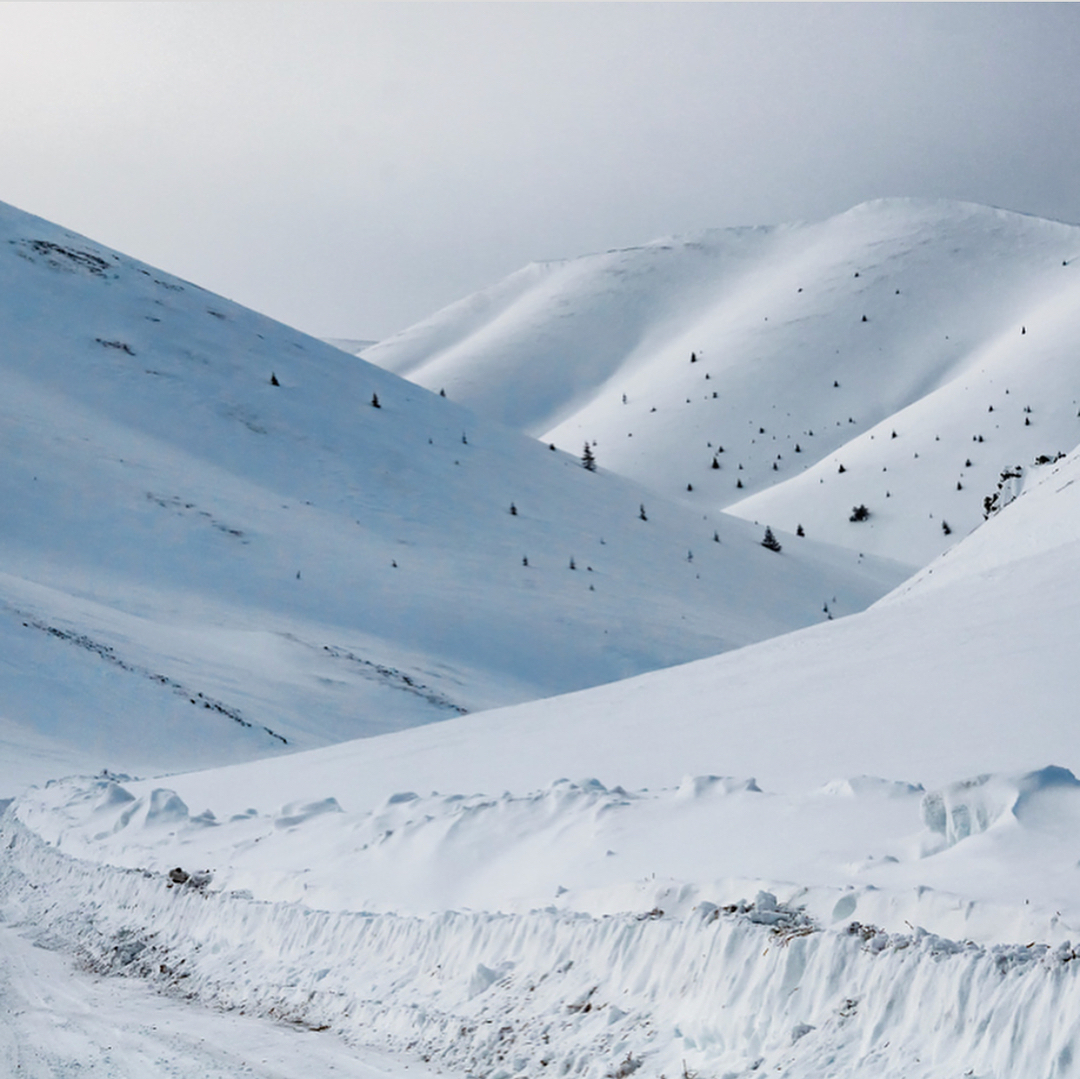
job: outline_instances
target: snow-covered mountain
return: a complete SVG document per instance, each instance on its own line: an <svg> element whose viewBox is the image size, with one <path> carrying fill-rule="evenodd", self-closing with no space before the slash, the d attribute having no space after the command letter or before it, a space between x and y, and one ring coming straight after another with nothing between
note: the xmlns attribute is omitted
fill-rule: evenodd
<svg viewBox="0 0 1080 1079"><path fill-rule="evenodd" d="M1080 818L1080 739L1073 714L1080 683L1074 628L1080 605L1080 456L1070 455L973 536L868 611L707 660L586 691L273 760L151 781L111 775L69 780L23 795L2 828L11 848L0 885L9 909L85 954L94 970L130 972L222 1005L275 1015L431 1061L454 1072L527 1074L549 1067L599 1079L622 1066L655 1077L678 1068L723 1075L932 1077L1077 1074L1080 921L1075 844ZM52 880L46 902L27 882Z"/></svg>
<svg viewBox="0 0 1080 1079"><path fill-rule="evenodd" d="M362 353L366 359L573 452L588 438L602 465L703 511L717 509L868 552L921 566L983 520L984 499L996 493L1001 474L1071 448L1080 437L1080 379L1073 356L1080 345L1080 228L964 203L891 199L872 202L818 224L709 231L555 263L534 264ZM861 521L850 520L859 505L870 513Z"/></svg>
<svg viewBox="0 0 1080 1079"><path fill-rule="evenodd" d="M713 653L821 620L826 602L837 614L862 608L902 578L899 570L820 545L788 544L780 556L761 548L762 529L673 505L606 471L588 472L577 461L312 338L8 206L0 209L0 448L6 465L0 473L0 739L7 748L0 769L6 788L77 767L175 770L332 742L590 685ZM27 775L26 752L41 764Z"/></svg>
<svg viewBox="0 0 1080 1079"><path fill-rule="evenodd" d="M849 389L857 435L815 421L816 464L782 482L761 481L734 510L775 524L789 494L808 536L779 532L780 554L761 547L762 528L697 504L698 480L678 505L609 470L611 439L596 436L599 471L390 374L46 224L6 210L0 265L9 342L2 369L5 505L1 687L10 805L0 816L0 960L13 930L102 974L124 974L186 1001L286 1022L310 1036L390 1052L403 1070L486 1077L878 1079L1080 1075L1080 909L1076 839L1080 825L1080 654L1080 465L1069 386L1068 228L976 208L876 203L821 226L713 238L734 283L759 258L761 296L778 269L767 249L805 248L805 269L850 259L856 233L866 258L832 285L836 308L851 315L850 285L875 281L881 303L921 295L925 343L898 317L886 378L851 359L823 388L826 297L808 317L806 371L763 351L733 366L727 392L761 409L783 392L792 423ZM641 273L611 274L604 303L583 304L581 280L600 295L594 259L525 274L564 280L567 317L620 337L628 321L701 294L699 325L714 305L701 274L649 271L650 258L707 262L707 244L610 255ZM892 565L813 538L832 524L800 512L823 491L878 466L898 475L895 518L866 496L870 517L842 527L924 566L905 581ZM934 494L960 444L966 394L1001 391L973 449L958 495L985 464L990 518L965 537L960 513L943 555ZM726 437L709 476L749 473L768 422L739 442ZM952 307L942 256L950 242L969 299L980 272L994 304ZM582 399L544 433L602 412L597 374L582 363ZM722 378L691 334L673 371ZM655 667L720 640L727 652L613 681L618 666ZM977 446L1026 453L1007 470L976 461ZM1023 275L1031 301L1014 339L1008 326ZM426 334L465 320L461 306L429 321ZM662 384L643 351L640 388ZM963 357L937 348L944 335L966 342ZM1031 431L1061 440L1036 455ZM184 772L200 755L225 765ZM59 776L94 757L93 774Z"/></svg>

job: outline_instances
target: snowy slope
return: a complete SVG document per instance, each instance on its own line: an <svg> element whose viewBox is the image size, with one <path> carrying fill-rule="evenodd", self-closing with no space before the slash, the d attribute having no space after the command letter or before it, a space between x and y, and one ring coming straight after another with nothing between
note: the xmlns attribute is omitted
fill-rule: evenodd
<svg viewBox="0 0 1080 1079"><path fill-rule="evenodd" d="M184 769L337 741L598 683L719 651L820 620L826 599L839 612L860 609L899 581L902 572L817 545L774 554L760 547L761 529L670 505L609 472L589 473L578 462L316 340L38 219L0 207L0 432L2 517L0 521L0 790L79 768Z"/></svg>
<svg viewBox="0 0 1080 1079"><path fill-rule="evenodd" d="M936 861L911 839L923 829L922 794L979 775L1002 775L972 796L986 803L983 826L1006 820L1017 790L1061 789L1066 822L1080 811L1080 785L1046 766L1080 771L1080 738L1072 704L1080 690L1071 629L1080 610L1080 455L1053 466L1041 484L908 584L868 611L720 656L569 695L290 757L172 778L165 783L194 814L209 807L223 824L187 841L220 868L226 851L265 834L242 886L249 887L291 844L308 869L303 890L331 889L319 902L423 911L458 905L521 909L553 900L558 885L616 889L597 909L624 909L625 887L651 870L686 882L719 877L830 881L838 887L894 884L898 890L932 882L958 894L974 885L988 903L1035 885L1030 876L972 882L968 863L951 853ZM140 865L163 842L162 866L176 853L154 828L149 795L162 784L146 779L99 806L96 795L74 798L71 834L63 822L72 794L56 785L40 795L43 817L24 817L68 850L79 834L95 848ZM1043 901L1025 891L1043 933L1054 911L1065 911L1080 935L1080 910L1070 869ZM1011 824L968 846L1017 858ZM327 839L336 854L311 860L312 835L292 838L293 817ZM597 823L614 806L637 823L609 841ZM607 842L617 850L634 844L633 869L601 856ZM460 844L478 855L473 878ZM685 778L710 774L737 778L720 783ZM1045 853L1032 840L1031 857L1039 865ZM671 841L685 822L686 845Z"/></svg>
<svg viewBox="0 0 1080 1079"><path fill-rule="evenodd" d="M86 953L102 969L139 973L166 987L183 983L203 999L331 1028L395 1051L416 1050L454 1070L515 1075L550 1066L597 1079L625 1066L653 1078L684 1067L716 1075L941 1077L1080 1074L1077 831L1080 826L1080 741L1073 704L1080 694L1075 631L1080 602L1080 453L1056 463L980 530L866 612L705 660L581 692L280 759L155 780L108 776L58 782L20 797L3 827L11 847L0 888L6 910ZM168 869L209 872L169 888ZM47 904L26 881L52 880Z"/></svg>
<svg viewBox="0 0 1080 1079"><path fill-rule="evenodd" d="M365 358L571 451L593 440L600 464L701 509L719 509L851 547L921 566L982 520L983 498L994 493L1001 470L1073 448L1080 436L1080 387L1072 357L1080 340L1080 228L969 204L892 199L865 204L818 224L714 231L556 263L535 264L362 353ZM854 507L865 503L871 515L864 523L849 522Z"/></svg>

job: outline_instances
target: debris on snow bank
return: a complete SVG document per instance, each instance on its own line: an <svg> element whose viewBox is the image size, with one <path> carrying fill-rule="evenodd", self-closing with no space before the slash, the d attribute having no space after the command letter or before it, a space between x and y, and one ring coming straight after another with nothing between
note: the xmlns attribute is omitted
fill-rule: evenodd
<svg viewBox="0 0 1080 1079"><path fill-rule="evenodd" d="M73 951L90 970L145 978L161 990L341 1034L355 1041L418 1056L456 1071L504 1077L547 1072L596 1079L622 1074L673 1075L683 1068L723 1076L778 1070L791 1079L827 1073L929 1079L972 1068L976 1074L1072 1075L1079 1035L1058 1017L1080 1010L1080 965L1071 946L979 946L916 930L908 935L887 934L858 923L819 932L803 913L766 893L724 909L704 902L687 918L583 915L550 909L515 915L449 911L426 917L319 911L296 904L258 902L233 893L172 885L166 875L83 862L55 851L8 813L0 822L0 913L46 946Z"/></svg>

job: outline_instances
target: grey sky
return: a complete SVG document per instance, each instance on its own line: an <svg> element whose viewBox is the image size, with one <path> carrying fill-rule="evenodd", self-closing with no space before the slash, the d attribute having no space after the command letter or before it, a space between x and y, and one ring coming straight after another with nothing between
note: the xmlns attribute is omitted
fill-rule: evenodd
<svg viewBox="0 0 1080 1079"><path fill-rule="evenodd" d="M313 333L381 337L535 259L569 256L706 227L821 218L874 196L915 195L965 199L1080 222L1080 6L1073 4L268 4L5 4L0 5L0 199L62 223Z"/></svg>

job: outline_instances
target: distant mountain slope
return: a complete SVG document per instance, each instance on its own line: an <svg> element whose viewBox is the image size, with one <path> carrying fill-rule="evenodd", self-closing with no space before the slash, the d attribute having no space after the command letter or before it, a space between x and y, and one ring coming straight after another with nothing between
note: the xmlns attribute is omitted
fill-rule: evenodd
<svg viewBox="0 0 1080 1079"><path fill-rule="evenodd" d="M364 358L572 451L589 439L602 465L693 506L730 512L841 544L920 566L979 523L1002 470L1071 449L1080 439L1080 374L1072 358L1080 343L1080 228L969 204L891 199L868 203L819 224L710 231L556 263L535 264L363 352ZM865 503L871 515L862 523L848 521L854 508Z"/></svg>
<svg viewBox="0 0 1080 1079"><path fill-rule="evenodd" d="M0 722L5 783L73 767L186 768L384 731L593 684L730 648L824 618L824 603L839 614L862 608L902 578L900 570L817 545L787 544L780 557L760 547L761 529L674 505L607 471L589 473L576 460L251 311L10 207L0 207L0 455Z"/></svg>

